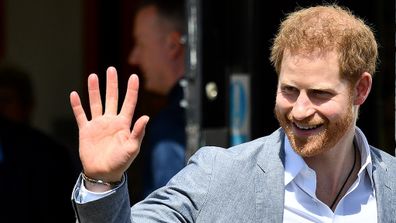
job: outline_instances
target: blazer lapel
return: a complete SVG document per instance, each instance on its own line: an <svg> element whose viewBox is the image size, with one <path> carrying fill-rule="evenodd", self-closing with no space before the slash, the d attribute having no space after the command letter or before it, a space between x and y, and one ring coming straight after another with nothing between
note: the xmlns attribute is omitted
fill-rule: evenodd
<svg viewBox="0 0 396 223"><path fill-rule="evenodd" d="M263 145L259 154L256 171L257 171L255 179L256 195L256 217L257 222L283 222L284 198L284 156L283 143L284 133L280 128L277 131L270 135Z"/></svg>

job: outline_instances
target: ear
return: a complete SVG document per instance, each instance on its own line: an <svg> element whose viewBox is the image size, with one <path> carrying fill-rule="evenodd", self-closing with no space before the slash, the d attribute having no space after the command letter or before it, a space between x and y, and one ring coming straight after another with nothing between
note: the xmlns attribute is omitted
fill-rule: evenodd
<svg viewBox="0 0 396 223"><path fill-rule="evenodd" d="M372 84L372 77L370 73L364 72L359 79L355 85L354 90L354 104L356 105L360 105L364 103L370 92Z"/></svg>
<svg viewBox="0 0 396 223"><path fill-rule="evenodd" d="M167 37L167 46L168 52L170 57L174 59L178 57L182 54L184 48L182 43L181 42L182 35L178 32L175 31L171 32L170 32Z"/></svg>

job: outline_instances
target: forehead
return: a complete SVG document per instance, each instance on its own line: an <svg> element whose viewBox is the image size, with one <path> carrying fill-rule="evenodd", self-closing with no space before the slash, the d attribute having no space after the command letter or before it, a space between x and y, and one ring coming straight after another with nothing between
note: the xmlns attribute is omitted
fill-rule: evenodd
<svg viewBox="0 0 396 223"><path fill-rule="evenodd" d="M158 12L156 7L154 6L146 6L139 10L135 17L134 24L134 30L133 28L134 35L144 35L148 32L157 32L159 31L158 18Z"/></svg>
<svg viewBox="0 0 396 223"><path fill-rule="evenodd" d="M341 78L339 64L338 55L335 51L325 52L316 51L308 53L304 53L300 52L292 53L286 49L281 64L279 79L280 83L285 83L305 85L330 85L335 83L344 82Z"/></svg>

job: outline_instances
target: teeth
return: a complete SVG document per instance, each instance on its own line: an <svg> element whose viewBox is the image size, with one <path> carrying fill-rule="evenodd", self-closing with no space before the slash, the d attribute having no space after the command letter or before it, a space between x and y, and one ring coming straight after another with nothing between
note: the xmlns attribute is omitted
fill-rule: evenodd
<svg viewBox="0 0 396 223"><path fill-rule="evenodd" d="M308 130L313 129L318 127L318 125L310 126L303 126L296 123L294 124L299 128L304 130Z"/></svg>

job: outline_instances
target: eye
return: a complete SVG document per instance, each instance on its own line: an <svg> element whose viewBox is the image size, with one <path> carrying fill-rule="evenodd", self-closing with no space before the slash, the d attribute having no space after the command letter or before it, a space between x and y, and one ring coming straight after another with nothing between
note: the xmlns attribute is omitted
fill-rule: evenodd
<svg viewBox="0 0 396 223"><path fill-rule="evenodd" d="M283 94L290 95L299 94L299 90L297 88L290 86L283 86L281 87L281 91Z"/></svg>
<svg viewBox="0 0 396 223"><path fill-rule="evenodd" d="M322 90L312 90L311 95L316 98L321 99L329 99L333 97L333 94L330 92Z"/></svg>

